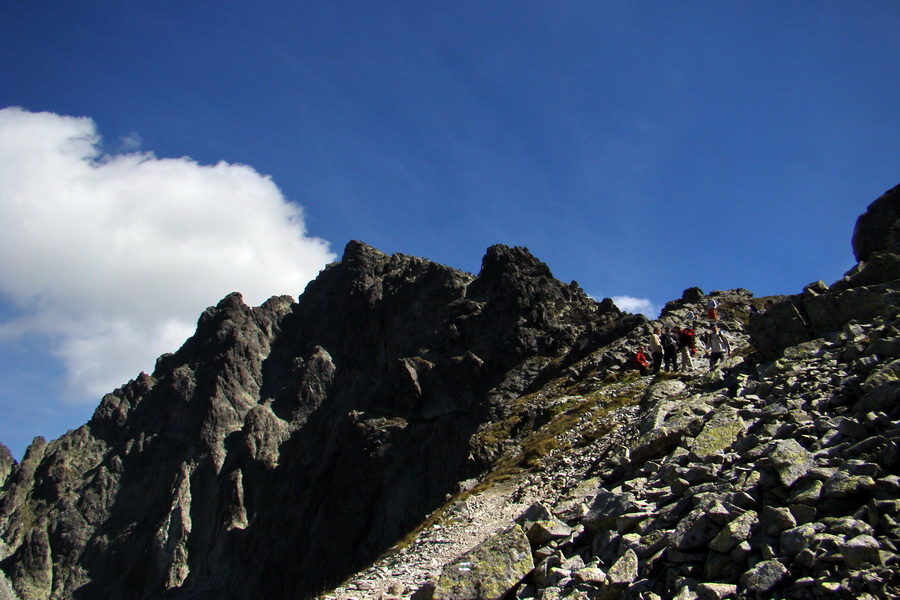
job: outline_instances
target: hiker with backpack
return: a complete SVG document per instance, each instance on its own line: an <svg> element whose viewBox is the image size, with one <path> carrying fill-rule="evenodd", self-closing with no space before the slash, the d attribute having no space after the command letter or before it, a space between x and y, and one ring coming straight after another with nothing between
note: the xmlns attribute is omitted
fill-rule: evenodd
<svg viewBox="0 0 900 600"><path fill-rule="evenodd" d="M713 325L711 331L704 337L704 342L709 351L709 369L712 370L719 361L725 358L731 351L730 344L722 332L720 332L717 326Z"/></svg>
<svg viewBox="0 0 900 600"><path fill-rule="evenodd" d="M678 349L677 336L672 328L666 328L665 332L662 336L662 344L665 367L665 371L677 371L677 357Z"/></svg>
<svg viewBox="0 0 900 600"><path fill-rule="evenodd" d="M694 367L692 360L692 356L696 351L696 339L694 330L689 326L681 329L678 335L678 343L681 359L681 366L683 371L691 371Z"/></svg>
<svg viewBox="0 0 900 600"><path fill-rule="evenodd" d="M710 321L718 321L717 308L717 301L713 298L709 298L707 304L707 316Z"/></svg>

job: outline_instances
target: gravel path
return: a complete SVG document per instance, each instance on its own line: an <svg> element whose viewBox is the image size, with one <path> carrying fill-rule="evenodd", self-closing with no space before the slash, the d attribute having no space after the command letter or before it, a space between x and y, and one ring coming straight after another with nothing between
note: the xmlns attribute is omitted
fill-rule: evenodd
<svg viewBox="0 0 900 600"><path fill-rule="evenodd" d="M448 507L439 522L421 531L414 541L403 549L388 555L327 594L320 596L319 600L389 600L409 597L430 580L436 580L444 566L470 550L486 539L508 527L532 504L539 501L551 506L569 490L582 483L598 455L608 450L609 444L617 444L618 436L610 435L601 444L564 451L545 457L544 469L537 472L522 472L517 477L499 482ZM609 417L622 421L630 420L636 411L635 407L625 407ZM580 424L561 435L573 439L579 436Z"/></svg>
<svg viewBox="0 0 900 600"><path fill-rule="evenodd" d="M429 580L437 577L440 573L442 566L454 560L492 535L509 526L536 498L519 498L520 483L510 480L493 486L454 504L440 522L422 531L413 542L401 550L382 559L341 586L321 598L325 600L358 600L400 598L407 598Z"/></svg>

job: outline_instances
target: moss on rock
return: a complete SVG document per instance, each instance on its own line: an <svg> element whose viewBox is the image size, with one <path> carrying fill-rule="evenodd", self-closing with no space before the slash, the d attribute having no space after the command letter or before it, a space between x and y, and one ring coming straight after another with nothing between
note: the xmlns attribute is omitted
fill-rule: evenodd
<svg viewBox="0 0 900 600"><path fill-rule="evenodd" d="M434 590L433 600L490 600L502 597L534 568L530 545L525 533L516 525L490 538L444 568Z"/></svg>

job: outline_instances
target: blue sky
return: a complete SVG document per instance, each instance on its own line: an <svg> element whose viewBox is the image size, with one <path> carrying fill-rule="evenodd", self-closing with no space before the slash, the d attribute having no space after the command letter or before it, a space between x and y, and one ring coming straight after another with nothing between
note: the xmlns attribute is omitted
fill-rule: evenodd
<svg viewBox="0 0 900 600"><path fill-rule="evenodd" d="M6 2L0 10L0 261L0 438L19 458L33 435L55 437L87 420L102 394L153 366L155 355L178 348L204 308L235 289L254 305L275 294L299 295L306 283L352 239L477 273L485 248L496 243L526 246L562 280L576 280L592 297L617 297L622 307L654 311L692 285L709 290L744 287L759 295L795 292L813 280L835 281L854 264L849 242L855 218L881 193L899 183L900 3L893 0L863 2L387 2L124 2Z"/></svg>

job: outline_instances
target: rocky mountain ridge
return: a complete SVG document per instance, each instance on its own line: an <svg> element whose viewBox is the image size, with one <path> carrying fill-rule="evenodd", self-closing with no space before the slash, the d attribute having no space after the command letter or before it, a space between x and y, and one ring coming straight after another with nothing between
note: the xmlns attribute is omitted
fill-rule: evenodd
<svg viewBox="0 0 900 600"><path fill-rule="evenodd" d="M770 309L749 314L743 289L727 293L735 319L724 323L739 344L751 340L777 355L776 361L749 346L721 369L669 377L626 377L620 382L582 382L575 404L590 402L591 394L619 395L631 401L607 413L597 401L591 410L604 412L602 421L585 418L586 410L557 433L554 446L536 467L516 478L450 502L436 524L324 598L481 598L506 596L522 598L891 598L900 594L898 506L900 455L900 386L896 377L900 343L900 321L894 293L900 283L900 270L885 270L889 255L879 264L864 261L831 287L818 282L792 297L749 300L760 309L773 300ZM857 225L853 250L866 223L889 232L896 224L884 215L900 207L897 188L873 203ZM684 298L667 305L659 324L669 325L702 308L697 290L686 290ZM578 442L609 418L619 427L587 444ZM825 322L815 306L826 302L833 312ZM447 544L454 534L466 539L467 544ZM844 320L838 329L826 329L833 320ZM507 519L490 519L493 512L503 513ZM631 348L644 340L632 334ZM503 501L491 497L502 488Z"/></svg>
<svg viewBox="0 0 900 600"><path fill-rule="evenodd" d="M648 320L589 299L576 285L555 281L548 268L522 248L491 247L477 277L406 255L387 256L356 241L312 283L296 303L284 296L250 309L234 294L200 316L197 332L178 352L160 358L155 369L106 396L88 424L49 444L37 439L19 465L0 452L0 598L151 598L270 597L611 598L890 597L898 593L896 509L900 500L896 358L900 358L899 187L876 200L858 222L852 240L859 265L831 287L819 281L769 307L744 289L713 293L725 313L720 324L739 351L716 369L641 378L627 369L631 351L648 336ZM659 324L683 324L691 311L700 314L706 295L694 287L664 309Z"/></svg>
<svg viewBox="0 0 900 600"><path fill-rule="evenodd" d="M575 286L555 281L547 267L523 249L496 246L489 249L478 277L413 257L389 256L358 242L349 243L340 262L326 268L296 303L282 296L251 309L234 293L200 316L196 333L175 353L160 358L152 375L144 374L103 399L89 423L51 443L38 439L6 476L0 503L1 568L20 598L75 597L178 598L266 594L275 597L304 597L366 564L435 509L457 482L489 470L496 453L492 445L472 443L473 435L483 424L501 417L509 403L550 372L643 323L644 318L620 313L610 302L597 304Z"/></svg>

